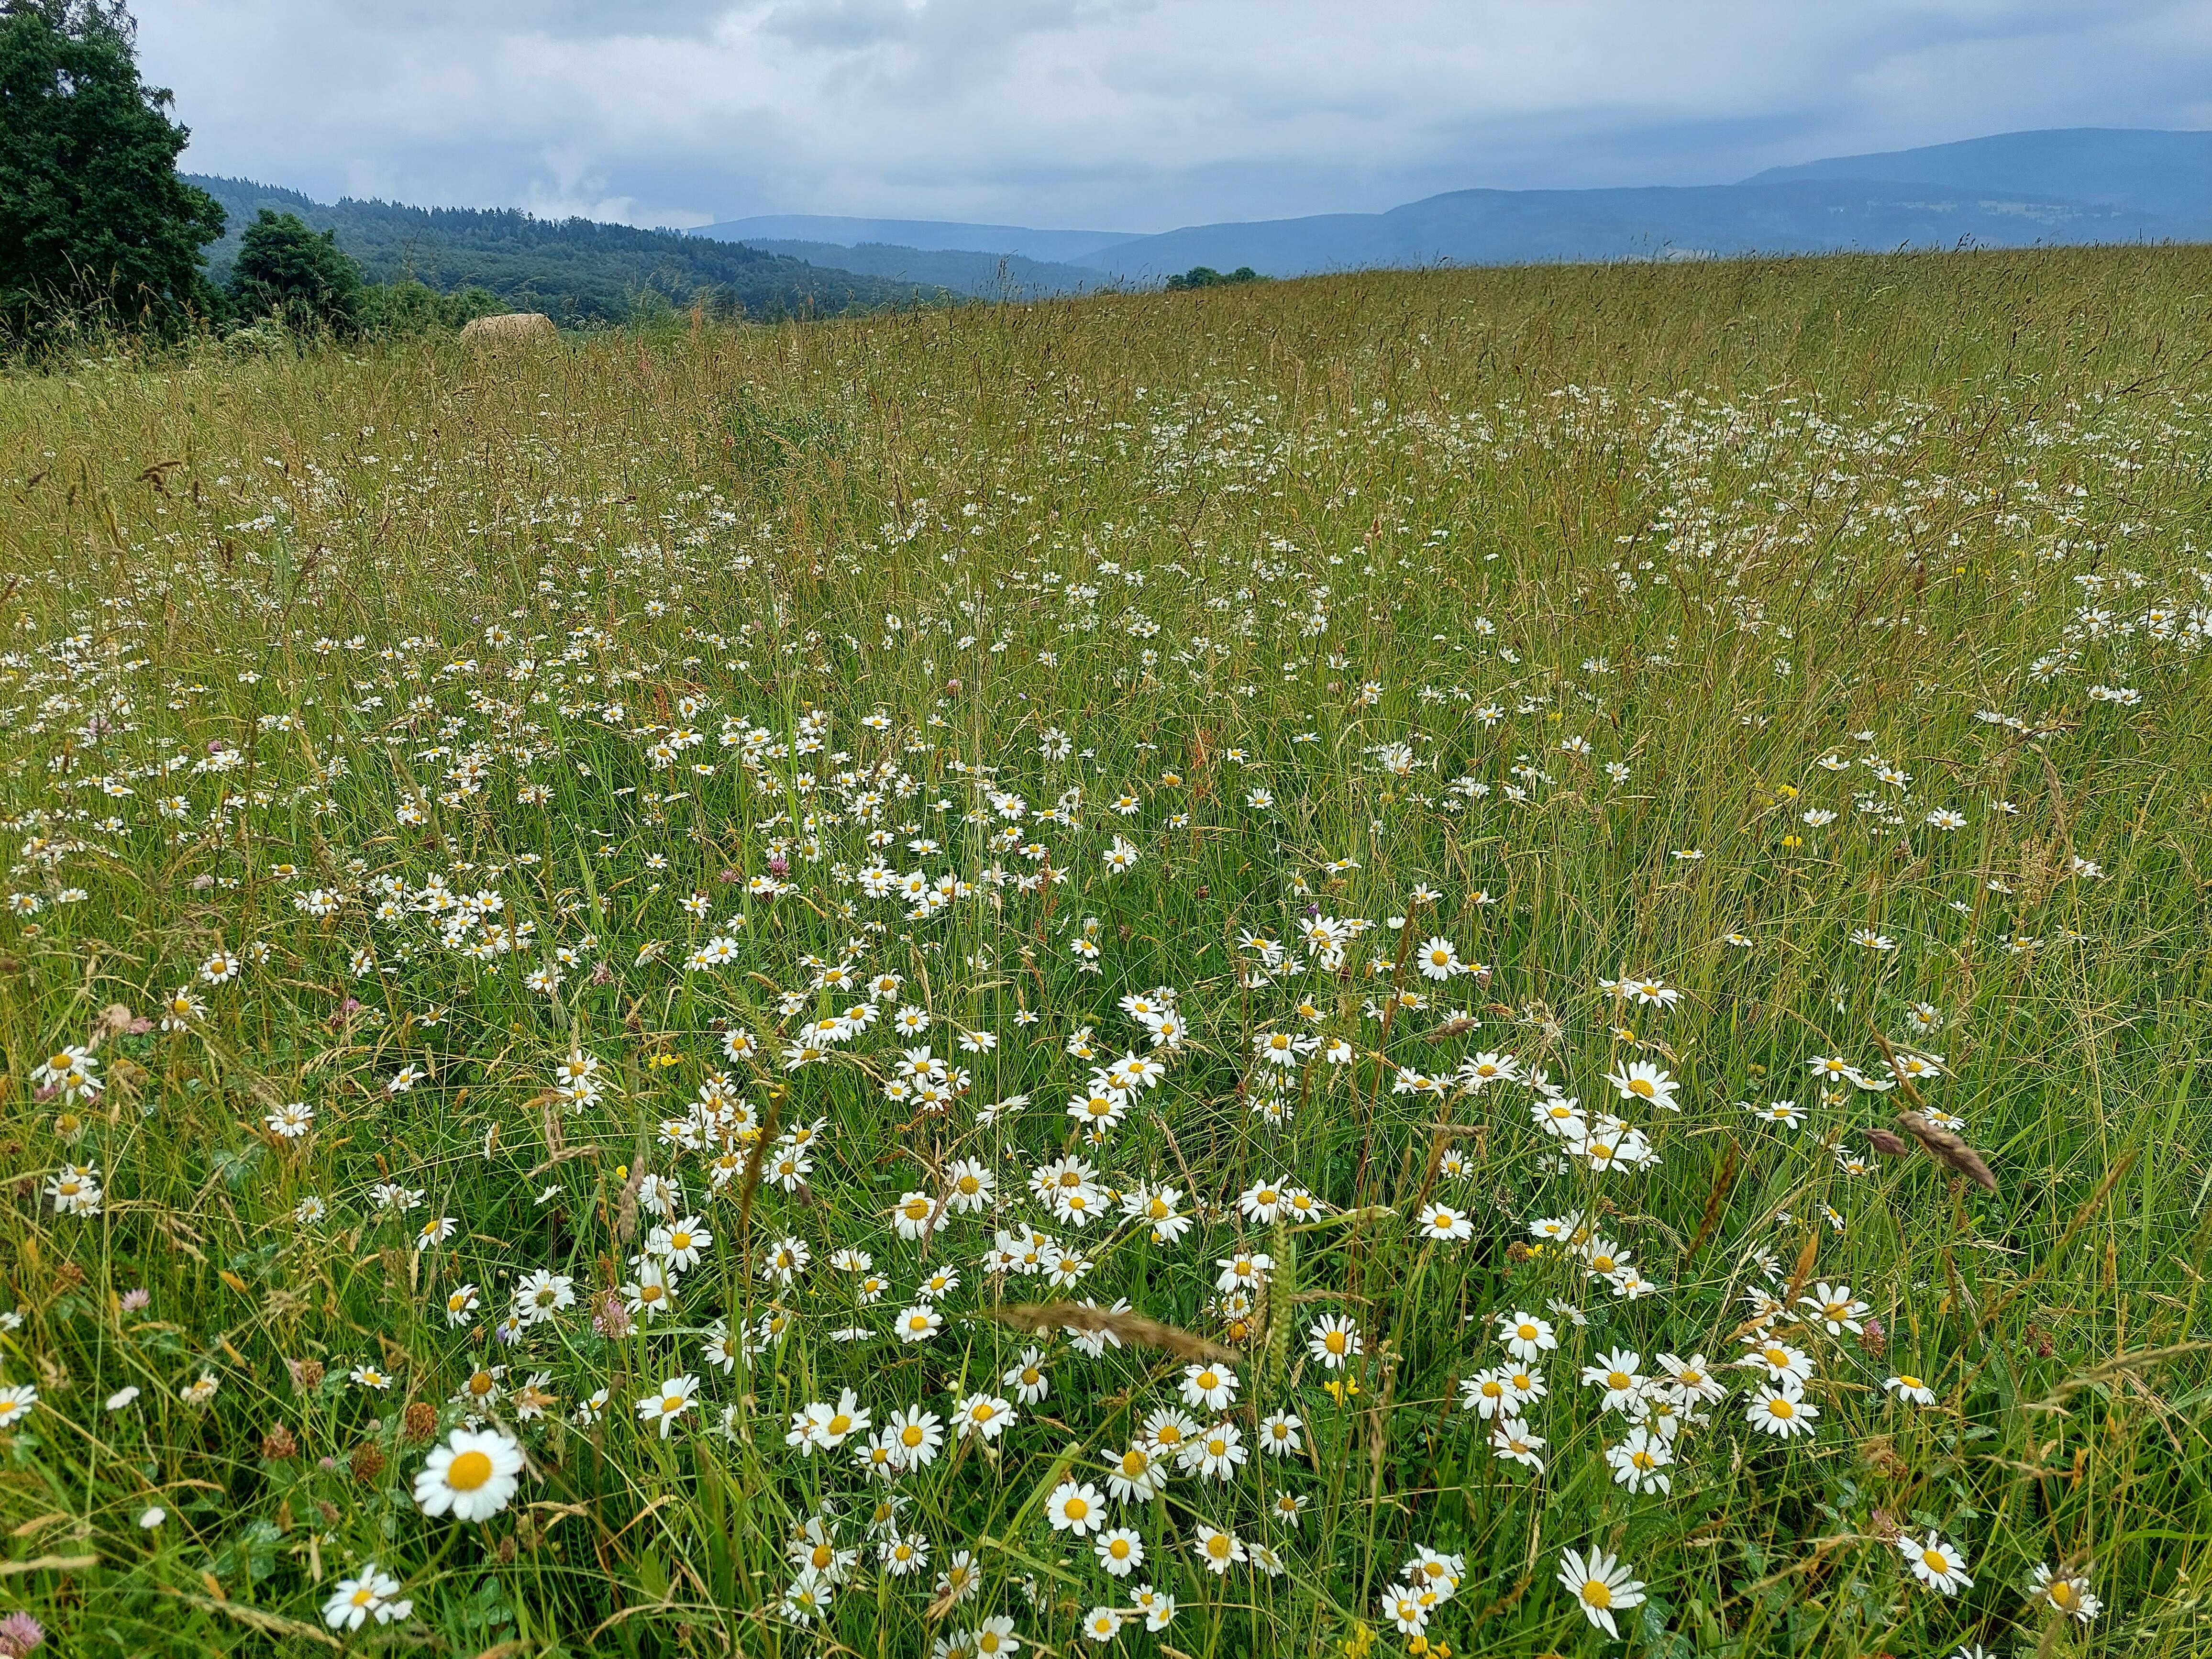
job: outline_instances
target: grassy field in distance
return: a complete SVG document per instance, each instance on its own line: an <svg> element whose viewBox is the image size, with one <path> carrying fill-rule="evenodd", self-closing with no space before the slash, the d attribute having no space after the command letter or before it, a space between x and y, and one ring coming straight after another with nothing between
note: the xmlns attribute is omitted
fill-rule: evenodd
<svg viewBox="0 0 2212 1659"><path fill-rule="evenodd" d="M11 864L1 933L0 1652L133 1653L1508 1655L2189 1656L2212 1647L2207 889L2212 879L2212 250L2140 248L1370 275L795 325L599 332L531 352L427 344L80 362L0 381L0 811Z"/></svg>

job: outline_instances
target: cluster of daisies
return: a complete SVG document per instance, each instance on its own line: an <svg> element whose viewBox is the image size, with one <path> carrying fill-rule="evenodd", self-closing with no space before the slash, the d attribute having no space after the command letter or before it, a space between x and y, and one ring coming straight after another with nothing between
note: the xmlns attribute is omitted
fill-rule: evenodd
<svg viewBox="0 0 2212 1659"><path fill-rule="evenodd" d="M450 1399L454 1425L411 1478L423 1514L481 1523L513 1503L550 1416L597 1434L623 1407L603 1385L564 1399L556 1375L583 1322L604 1337L669 1333L697 1356L627 1401L643 1433L742 1432L735 1402L715 1407L714 1383L777 1349L804 1321L836 1342L923 1349L956 1332L975 1293L1025 1280L1092 1315L1057 1331L1068 1352L1095 1360L1123 1344L1111 1316L1136 1310L1088 1298L1087 1280L1129 1247L1171 1249L1235 1229L1234 1248L1209 1252L1207 1316L1234 1342L1261 1327L1275 1259L1246 1231L1319 1224L1333 1207L1288 1170L1217 1200L1180 1164L1131 1167L1118 1155L1195 1054L1182 993L1167 984L1120 997L1126 1042L1109 1042L1086 1020L1054 1041L1070 1077L1064 1102L983 1086L1006 1072L1000 1036L872 959L884 929L856 920L833 953L800 957L797 981L775 994L773 1024L716 1021L717 1064L651 1121L651 1152L618 1196L639 1219L620 1282L594 1286L557 1262L442 1289L447 1328L489 1334L507 1360L477 1359ZM1243 1093L1264 1127L1282 1128L1319 1092L1371 1074L1414 1106L1511 1122L1492 1103L1521 1091L1531 1164L1542 1175L1625 1176L1658 1166L1665 1121L1685 1110L1680 1062L1627 1027L1630 1008L1665 1015L1682 993L1652 974L1598 981L1620 1059L1604 1076L1605 1109L1588 1108L1549 1067L1562 1023L1548 1008L1516 1011L1506 1046L1478 1047L1488 1008L1449 1006L1455 985L1488 988L1493 971L1414 921L1445 898L1424 884L1387 920L1326 914L1294 878L1292 927L1241 935L1234 975L1241 991L1289 993L1292 1006L1251 1036ZM1107 1590L1080 1624L1092 1641L1176 1620L1163 1553L1216 1574L1281 1575L1311 1498L1293 1477L1311 1432L1297 1409L1252 1407L1232 1364L1191 1363L1121 1443L1070 1468L1042 1497L1042 1524L1088 1559ZM1050 1341L1024 1348L991 1386L963 1375L944 1395L867 1400L849 1386L789 1411L785 1455L838 1471L848 1494L821 1498L791 1542L776 1612L797 1627L825 1626L839 1598L874 1574L962 1607L988 1585L975 1557L920 1525L913 1486L926 1470L1006 1455L1043 1418L1060 1352ZM1638 1498L1669 1495L1690 1438L1739 1386L1749 1430L1787 1442L1817 1433L1811 1334L1858 1335L1870 1309L1846 1284L1789 1285L1769 1259L1736 1354L1719 1360L1614 1346L1579 1368L1606 1425L1598 1451L1614 1483ZM546 996L602 954L595 933L544 939L500 885L520 863L473 866L303 892L318 920L364 909L388 943L348 947L356 978L415 962L427 916L441 951L489 974L520 951L537 957ZM882 1217L895 1267L855 1242L819 1243L797 1220L826 1160L845 1161L827 1115L787 1115L787 1088L833 1066L863 1074L889 1113L953 1133L956 1145ZM1498 1461L1536 1474L1558 1454L1545 1362L1587 1316L1571 1299L1496 1316L1498 1361L1460 1379L1460 1396ZM802 892L790 864L828 861L826 814L793 827L728 915L696 892L677 906L708 938L682 966L688 974L756 959L754 911ZM1601 1207L1533 1222L1535 1250L1557 1250L1589 1285L1630 1304L1664 1291L1601 1226ZM579 1039L541 1073L547 1113L586 1135L628 1114L632 1082ZM715 1261L732 1206L757 1200L766 1234L744 1253L767 1304L740 1322L723 1306L683 1310L687 1275ZM1417 1643L1461 1586L1464 1559L1421 1545L1377 1599L1381 1620ZM1460 1193L1475 1165L1450 1145L1401 1220L1419 1244L1451 1249L1474 1238L1478 1206ZM1946 1069L1933 1050L1890 1048L1878 1065L1817 1054L1808 1064L1825 1108L1863 1092L1932 1087ZM1645 1589L1615 1555L1568 1551L1558 1577L1593 1624L1612 1633ZM440 1263L457 1247L459 1218L423 1210L427 1189L386 1178L368 1188L369 1211ZM370 1561L337 1585L323 1608L334 1629L406 1620L412 1604L390 1566ZM1355 1318L1330 1311L1304 1327L1303 1351L1340 1407L1354 1390L1367 1342ZM1066 873L1040 845L1006 840L1027 803L977 776L970 822L1013 853L1036 848L1039 892ZM434 1004L404 1022L407 1055L380 1090L396 1101L451 1065L429 1047L448 1015ZM219 951L169 1003L164 1027L186 1032L208 1014L202 994L242 985L251 959ZM101 1092L97 1040L55 1048L35 1075L53 1097L92 1101ZM1899 1541L1911 1571L1943 1595L1969 1584L1959 1547L1932 1533ZM811 715L784 741L748 726L734 742L747 772L823 747L828 720ZM878 863L845 872L867 897L902 897L919 924L971 890L921 880L894 891ZM1013 1653L1024 1641L1012 1613L994 1613L940 1638L945 1654ZM881 767L844 783L856 826L919 785ZM89 1216L100 1206L96 1166L84 1164L49 1181L55 1211ZM274 1105L263 1125L277 1144L302 1147L321 1122L314 1104ZM2051 1568L2038 1593L2086 1620L2098 1609L2083 1578ZM1111 939L1096 916L1067 927L1076 970L1097 971ZM1097 880L1126 875L1143 854L1116 830ZM1155 1503L1173 1484L1189 1523L1171 1537L1154 1526ZM1060 1121L1059 1155L1021 1163L1018 1141ZM974 1255L928 1255L956 1224L975 1230ZM1932 1403L1927 1383L1901 1373L1882 1385L1902 1401ZM388 1390L392 1373L367 1362L346 1373L358 1389ZM1079 790L1037 817L1079 830ZM1805 1110L1778 1100L1757 1115L1795 1129ZM1913 1006L1916 1040L1942 1027L1934 1007ZM643 1060L648 1084L678 1057L663 1048ZM312 1228L331 1212L313 1195L295 1213ZM1243 1486L1269 1472L1256 1522ZM16 1418L37 1403L27 1389L0 1401ZM1358 868L1350 859L1322 863L1322 881ZM1012 1015L1018 1031L1040 1023L1025 1002Z"/></svg>
<svg viewBox="0 0 2212 1659"><path fill-rule="evenodd" d="M1385 592L1288 544L1201 571L1054 542L1006 555L987 600L961 575L889 617L880 648L843 636L876 683L945 689L917 725L809 706L788 722L729 713L700 687L717 674L853 701L781 590L729 635L655 628L727 558L736 516L686 505L618 552L542 565L529 609L450 638L317 640L289 708L251 718L80 631L8 656L55 796L4 821L26 838L7 910L26 939L70 937L94 895L61 873L100 835L193 864L194 928L230 926L243 880L277 884L255 939L203 939L150 986L173 1048L326 980L332 1053L374 1053L365 1105L307 1083L252 1106L274 1164L312 1187L374 1113L389 1174L286 1198L303 1238L404 1249L448 1353L334 1365L327 1392L442 1405L393 1491L431 1521L480 1526L509 1512L574 1435L616 1448L723 1435L763 1449L792 1520L766 1610L813 1638L890 1588L927 1606L938 1659L1044 1648L1071 1583L1088 1642L1170 1630L1191 1590L1237 1605L1334 1548L1310 1481L1388 1342L1369 1313L1271 1306L1283 1233L1342 1220L1324 1161L1290 1151L1356 1093L1441 1136L1419 1182L1353 1214L1471 1273L1522 1188L1484 1188L1500 1169L1573 1188L1577 1209L1531 1222L1527 1251L1567 1294L1499 1307L1471 1327L1453 1422L1510 1494L1574 1456L1633 1499L1667 1500L1717 1449L1814 1443L1869 1344L1873 1310L1852 1286L1762 1260L1741 1328L1696 1352L1656 1352L1626 1329L1669 1295L1620 1239L1618 1196L1678 1151L1705 1067L1695 1044L1655 1042L1685 994L1652 973L1597 980L1613 1057L1571 1092L1566 1017L1538 1002L1506 1009L1435 887L1364 908L1348 846L1415 849L1437 824L1515 833L1570 788L1596 814L1626 799L1644 733L1599 754L1626 674L1662 684L1675 659L1528 663L1484 617L1437 636L1417 688L1363 678L1329 611ZM999 765L960 754L947 662L1000 661L1031 625L1038 664L1188 699L1194 789L1138 738L1103 764L1042 701ZM1785 859L1844 858L1901 839L1956 851L2021 812L2011 801L1927 799L1893 750L1863 732L1760 801ZM576 1224L574 1152L605 1153L603 1263L495 1238L447 1156L404 1162L415 1125L520 1077L547 1141L509 1207ZM1947 1075L1936 1008L1918 1003L1881 1059L1814 1054L1790 1096L1739 1103L1759 1123L1818 1133L1847 1178L1874 1168L1842 1127L1858 1097L1899 1091L1938 1131L1966 1126L1919 1096ZM77 1224L109 1209L95 1149L127 1188L133 1166L80 1116L125 1074L99 1034L46 1050L28 1081L75 1130L42 1174L46 1209ZM1133 945L1159 871L1182 884L1202 836L1248 835L1285 860L1227 908L1234 962ZM2047 688L2121 647L2200 650L2212 627L2202 606L2111 610L2090 585L2031 678ZM1374 1609L1414 1653L1437 1651L1468 1560L1407 1537ZM1663 447L1698 465L1647 482L1686 508L1659 539L1686 546L1735 536L1699 475L1742 416L1668 408ZM1262 410L1225 427L1215 415L1142 433L1157 473L1276 465ZM331 1630L404 1625L415 1613L396 1526L321 1601ZM1060 1554L1052 1589L942 1516L947 1486L994 1475L1029 1498L1002 1533ZM1590 1546L1557 1557L1565 1603L1618 1639L1655 1569ZM1360 438L1464 458L1548 417L1376 411ZM360 804L400 866L240 865L243 849L342 821ZM1132 1382L1136 1306L1169 1282L1200 1287L1197 1357ZM1960 1544L1924 1523L1894 1537L1905 1573L1947 1598L1972 1585ZM1255 665L1276 654L1290 691L1275 740L1205 752L1214 707L1264 730ZM2084 1565L2040 1565L2028 1593L2069 1621L2100 1613ZM1236 1175L1172 1134L1234 1095ZM1357 796L1325 849L1293 855L1295 806ZM611 502L557 499L518 517L568 544ZM970 501L965 524L886 526L886 544L1015 525L1019 514ZM1016 1293L1051 1305L1002 1350L975 1337ZM1148 579L1196 595L1179 637L1137 607ZM1893 969L1911 949L1872 924L1844 936L1850 961ZM155 697L207 731L124 742ZM689 1027L612 1048L664 992ZM28 1383L0 1386L0 1431L52 1408ZM1928 1381L1905 1370L1878 1381L1898 1412L1936 1403ZM1259 1334L1304 1355L1297 1382L1254 1366ZM1069 1450L1070 1423L1113 1399L1113 1431ZM2002 738L2054 737L2061 725L1983 710ZM186 1407L210 1406L219 1378L195 1362L175 1389ZM513 1153L517 1118L483 1117L483 1160ZM2131 687L2095 684L2094 718L2142 705ZM1347 714L1379 740L1346 749L1319 729ZM1624 561L1610 574L1624 600L1659 573ZM600 1346L634 1338L641 1370L602 1365ZM1583 1336L1594 1297L1618 1302L1602 1339ZM1856 454L1818 427L1791 453ZM2103 879L2072 848L2054 881ZM609 613L636 601L645 627L618 636Z"/></svg>

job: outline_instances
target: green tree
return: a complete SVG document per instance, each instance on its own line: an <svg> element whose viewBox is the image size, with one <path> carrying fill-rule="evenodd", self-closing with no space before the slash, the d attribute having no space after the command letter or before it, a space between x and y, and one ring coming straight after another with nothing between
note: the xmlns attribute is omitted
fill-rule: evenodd
<svg viewBox="0 0 2212 1659"><path fill-rule="evenodd" d="M362 331L392 339L454 331L475 318L511 309L500 297L477 285L446 294L410 276L392 283L364 284L356 313Z"/></svg>
<svg viewBox="0 0 2212 1659"><path fill-rule="evenodd" d="M337 247L334 231L315 232L296 215L263 209L245 231L231 280L232 301L242 313L280 315L288 325L304 332L324 327L342 334L356 331L362 290L359 267L351 257Z"/></svg>
<svg viewBox="0 0 2212 1659"><path fill-rule="evenodd" d="M0 0L0 335L36 343L70 320L92 317L167 331L215 304L199 250L222 234L225 215L212 197L180 179L174 164L190 134L168 117L172 92L144 86L138 76L133 23L121 0Z"/></svg>
<svg viewBox="0 0 2212 1659"><path fill-rule="evenodd" d="M1212 268L1201 265L1194 267L1186 273L1170 275L1164 286L1170 291L1199 289L1219 285L1248 283L1261 280L1255 269L1248 265L1237 267L1234 271L1225 274Z"/></svg>

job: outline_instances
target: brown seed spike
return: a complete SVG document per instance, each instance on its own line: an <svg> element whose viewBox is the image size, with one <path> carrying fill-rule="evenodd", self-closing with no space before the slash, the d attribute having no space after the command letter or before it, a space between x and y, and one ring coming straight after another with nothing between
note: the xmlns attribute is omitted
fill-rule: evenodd
<svg viewBox="0 0 2212 1659"><path fill-rule="evenodd" d="M1999 1190L1996 1177L1982 1158L1956 1135L1937 1125L1919 1112L1909 1111L1899 1113L1896 1120L1899 1127L1916 1138L1932 1156L1990 1193Z"/></svg>
<svg viewBox="0 0 2212 1659"><path fill-rule="evenodd" d="M1867 1132L1868 1139L1875 1151L1888 1157L1896 1158L1906 1156L1910 1150L1907 1142L1894 1133L1884 1129L1874 1128Z"/></svg>
<svg viewBox="0 0 2212 1659"><path fill-rule="evenodd" d="M1816 1228L1808 1231L1798 1256L1790 1281L1781 1300L1786 1304L1794 1304L1811 1275L1816 1257L1819 1241L1819 1232Z"/></svg>
<svg viewBox="0 0 2212 1659"><path fill-rule="evenodd" d="M1686 1259L1694 1257L1716 1231L1735 1179L1740 1162L1740 1151L1732 1137L1727 1146L1711 1185L1698 1231L1684 1254Z"/></svg>
<svg viewBox="0 0 2212 1659"><path fill-rule="evenodd" d="M1159 1348L1185 1360L1225 1362L1234 1358L1229 1352L1200 1336L1135 1314L1072 1304L1017 1304L990 1310L990 1316L1020 1329L1034 1331L1067 1330L1109 1334L1125 1343Z"/></svg>

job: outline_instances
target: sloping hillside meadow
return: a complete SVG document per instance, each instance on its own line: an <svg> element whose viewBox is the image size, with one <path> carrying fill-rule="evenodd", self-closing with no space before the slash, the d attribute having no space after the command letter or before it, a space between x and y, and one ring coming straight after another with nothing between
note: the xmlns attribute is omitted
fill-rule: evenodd
<svg viewBox="0 0 2212 1659"><path fill-rule="evenodd" d="M75 1654L807 1655L2197 1655L2211 1644L2212 1140L2205 1105L2212 732L2212 253L2118 250L1371 276L785 325L615 332L485 356L450 342L234 359L110 357L0 382L0 796L10 870L0 936L6 1202L0 1220L0 1644Z"/></svg>

